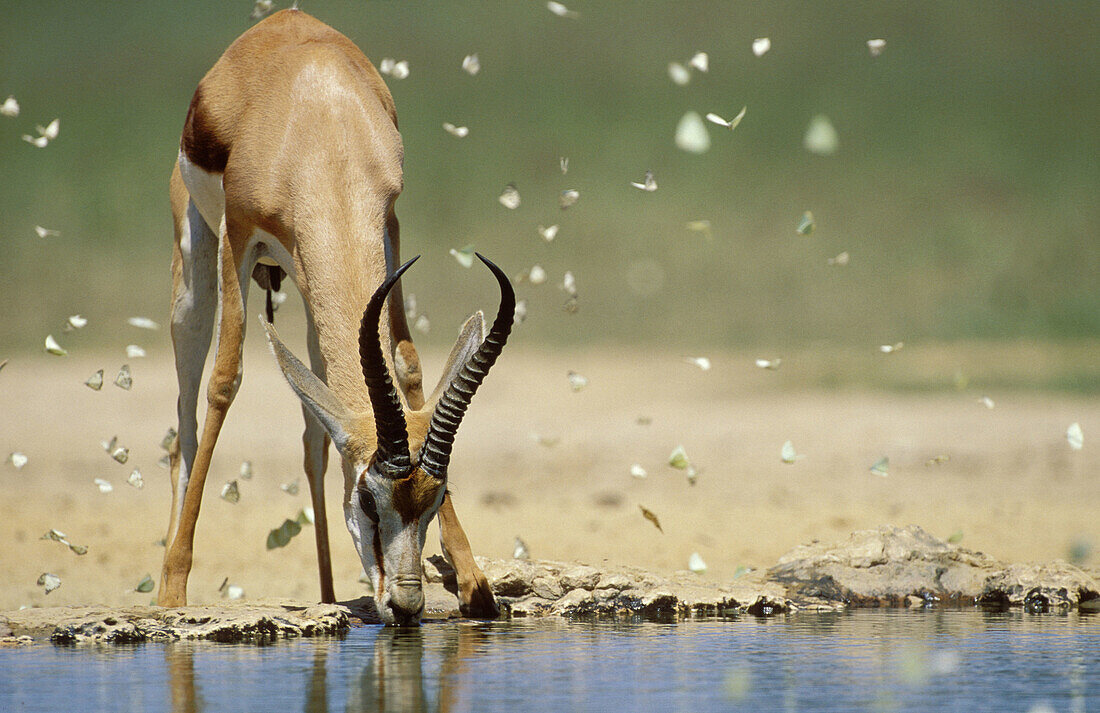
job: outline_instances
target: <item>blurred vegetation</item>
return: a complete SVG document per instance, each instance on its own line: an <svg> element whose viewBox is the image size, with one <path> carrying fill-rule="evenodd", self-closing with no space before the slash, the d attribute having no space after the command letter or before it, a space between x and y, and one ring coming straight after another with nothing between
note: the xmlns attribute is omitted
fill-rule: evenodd
<svg viewBox="0 0 1100 713"><path fill-rule="evenodd" d="M569 2L580 19L554 17L541 2L469 3L305 1L303 8L351 37L376 64L384 56L409 60L410 77L387 80L396 99L406 153L406 190L398 204L405 255L426 254L405 282L435 327L427 340L443 344L472 308L495 306L492 281L483 269L463 270L446 252L471 242L515 275L537 262L550 274L544 286L518 285L531 316L516 335L530 344L631 343L691 352L708 347L812 348L960 340L1094 340L1100 337L1100 167L1096 118L1100 113L1100 5L1090 2L1041 3ZM167 321L171 232L165 187L188 103L197 81L230 42L250 25L251 2L80 3L45 0L5 3L0 31L0 100L12 93L23 107L19 118L0 117L0 346L4 352L32 351L72 313L82 313L100 325L120 325L133 313ZM693 156L674 147L673 130L686 110L732 116L744 105L748 115L732 134L710 124L711 151ZM840 150L833 156L812 155L802 147L803 132L815 114L827 114L839 132ZM679 87L667 77L669 61L686 62L697 49L710 53L710 71ZM61 137L42 150L19 139L58 116ZM565 269L576 274L580 311L567 315L559 283ZM509 212L496 201L507 183L517 184L523 205ZM661 188L648 194L628 186L652 168ZM813 210L818 228L808 237L794 232L804 210ZM579 189L580 203L563 212L556 202L561 189ZM479 54L483 71L473 78L459 68L465 54ZM444 120L471 127L469 137L457 140L440 129ZM753 57L750 42L766 35L774 44L768 55ZM888 41L883 55L872 59L864 42L880 36ZM684 227L700 218L711 221L712 239ZM547 245L535 229L560 223L558 239ZM828 267L826 258L849 251L849 267ZM61 237L37 238L35 224L61 231Z"/></svg>

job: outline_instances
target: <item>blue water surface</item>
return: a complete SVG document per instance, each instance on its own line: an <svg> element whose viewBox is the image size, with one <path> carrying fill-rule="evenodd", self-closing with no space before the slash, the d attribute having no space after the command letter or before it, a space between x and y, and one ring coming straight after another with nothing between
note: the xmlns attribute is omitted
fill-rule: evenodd
<svg viewBox="0 0 1100 713"><path fill-rule="evenodd" d="M363 627L340 638L286 641L265 646L186 642L129 646L91 645L0 650L0 711L151 711L208 712L447 711L907 711L1100 712L1100 617L966 611L918 611L863 610L836 614L807 613L769 619L702 620L675 623L524 621L501 623L445 622L410 630Z"/></svg>

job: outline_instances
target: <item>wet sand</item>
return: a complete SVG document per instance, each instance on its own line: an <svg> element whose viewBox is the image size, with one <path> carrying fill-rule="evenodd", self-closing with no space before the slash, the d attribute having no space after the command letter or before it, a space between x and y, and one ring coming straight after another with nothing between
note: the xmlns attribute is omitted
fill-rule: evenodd
<svg viewBox="0 0 1100 713"><path fill-rule="evenodd" d="M698 552L709 566L705 577L722 582L740 567L767 568L792 547L814 539L839 540L852 531L887 524L919 524L937 537L961 536L961 544L1005 561L1047 561L1068 556L1075 542L1100 548L1100 457L1088 439L1100 430L1100 405L1096 399L1034 392L994 392L995 409L979 405L976 392L908 394L783 388L776 374L752 366L753 353L708 354L715 367L704 373L677 354L619 350L553 354L511 347L479 392L460 431L452 462L450 483L459 515L477 554L508 558L518 535L536 558L634 565L665 573L686 568L690 554ZM30 460L22 470L0 464L0 610L35 606L147 604L153 595L133 591L145 574L159 575L170 495L167 471L157 466L162 434L175 423L175 376L166 348L131 361L134 384L128 393L110 383L125 358L120 351L60 358L42 354L15 358L0 374L0 451L23 451ZM251 597L318 598L312 529L307 528L284 549L265 550L266 533L310 503L301 464L301 411L259 340L248 339L244 383L220 439L204 498L189 593L191 604L215 602L225 577ZM341 520L342 477L334 457L327 480L337 597L350 600L366 590L357 580L361 567ZM220 487L237 476L242 460L252 460L255 477L239 481L240 503L233 505L219 498ZM666 462L679 444L700 471L695 486ZM61 544L38 539L53 527L90 551L79 558ZM125 466L112 460L98 444L116 435L131 453ZM1072 451L1064 440L1067 425L1080 421L1086 438L1084 450ZM35 582L43 571L60 575L63 585L47 597ZM99 367L107 371L103 390L95 393L82 383ZM434 351L422 355L429 378L434 378L445 355ZM780 447L789 438L802 458L790 465L780 461ZM573 369L590 379L587 388L573 393L565 375ZM874 476L868 467L885 454L891 460L887 477ZM659 516L663 534L639 514L641 504ZM140 491L125 482L135 466L146 482ZM278 486L298 480L301 493L289 496ZM115 488L104 495L92 481L106 478ZM629 475L635 462L649 473L644 480ZM426 554L439 552L433 525ZM940 465L925 465L936 456L950 457ZM1096 574L1097 553L1085 563Z"/></svg>

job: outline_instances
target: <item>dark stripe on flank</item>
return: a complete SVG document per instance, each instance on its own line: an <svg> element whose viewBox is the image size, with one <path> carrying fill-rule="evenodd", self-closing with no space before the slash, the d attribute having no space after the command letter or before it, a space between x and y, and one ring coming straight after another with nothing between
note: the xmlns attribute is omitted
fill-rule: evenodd
<svg viewBox="0 0 1100 713"><path fill-rule="evenodd" d="M229 146L218 137L213 121L203 100L203 91L200 83L191 101L181 139L181 147L191 163L209 173L224 173L228 158Z"/></svg>

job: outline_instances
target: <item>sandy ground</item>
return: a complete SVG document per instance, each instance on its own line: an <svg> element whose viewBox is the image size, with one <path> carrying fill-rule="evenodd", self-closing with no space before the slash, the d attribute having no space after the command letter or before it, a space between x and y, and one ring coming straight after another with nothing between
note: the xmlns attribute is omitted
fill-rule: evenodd
<svg viewBox="0 0 1100 713"><path fill-rule="evenodd" d="M790 548L813 539L838 539L859 528L916 523L942 538L961 533L962 544L1008 561L1065 558L1075 542L1100 546L1100 456L1088 439L1100 431L1100 404L1095 399L1028 392L993 393L995 409L981 406L974 391L931 395L782 389L774 373L754 368L750 354L709 354L715 368L705 373L674 354L619 350L555 355L509 348L476 398L459 434L450 471L457 510L477 554L508 558L519 535L537 558L638 565L664 572L686 568L690 554L697 551L710 567L706 577L729 578L739 566L768 567ZM0 374L0 451L23 451L30 460L22 470L0 464L0 610L35 605L147 603L152 595L132 591L146 573L158 578L170 496L167 471L157 466L161 436L174 422L175 378L166 348L132 361L134 386L128 393L110 383L125 357L113 352L60 358L41 354L14 359ZM213 602L225 577L249 596L317 598L313 533L308 528L285 549L265 550L266 533L309 503L301 464L301 412L258 339L248 340L245 381L219 442L205 496L189 590L191 603ZM340 519L341 474L331 466L327 483L337 596L348 599L364 592L357 580L361 567ZM218 498L223 483L236 478L242 460L252 460L255 476L240 482L241 501L235 505ZM680 444L701 472L694 486L666 460ZM90 550L80 558L59 543L38 539L52 527ZM130 449L130 462L120 466L99 445L113 436ZM1087 443L1081 452L1069 449L1064 432L1073 421L1081 422ZM35 580L45 571L61 576L62 586L47 598ZM793 464L780 462L780 447L789 438L803 457ZM82 384L98 368L106 369L106 383L99 393ZM587 376L590 385L575 394L566 379L569 369ZM869 473L869 466L885 454L891 460L887 478ZM427 374L437 373L443 354L423 354ZM659 515L663 534L640 515L639 504ZM125 479L136 466L144 476L144 489L132 488ZM301 493L291 497L278 486L299 480ZM104 495L92 481L106 478L115 488ZM643 480L629 474L635 462L649 472ZM427 553L439 551L433 525ZM950 459L936 466L925 462L941 454Z"/></svg>

